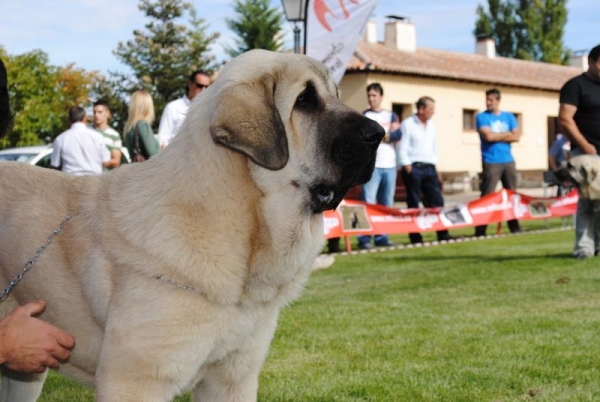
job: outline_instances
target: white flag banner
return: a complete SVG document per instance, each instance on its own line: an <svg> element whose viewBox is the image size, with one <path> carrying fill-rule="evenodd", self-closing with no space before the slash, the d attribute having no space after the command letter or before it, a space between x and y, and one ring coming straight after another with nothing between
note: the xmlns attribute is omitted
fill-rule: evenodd
<svg viewBox="0 0 600 402"><path fill-rule="evenodd" d="M306 54L322 62L329 68L336 83L340 82L344 74L346 67L352 56L355 48L360 39L364 28L379 0L309 0L306 17Z"/></svg>

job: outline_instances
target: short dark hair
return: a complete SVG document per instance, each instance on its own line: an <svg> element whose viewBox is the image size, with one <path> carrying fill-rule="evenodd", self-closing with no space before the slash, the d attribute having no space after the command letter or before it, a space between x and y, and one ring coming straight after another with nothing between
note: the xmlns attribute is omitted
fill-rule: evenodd
<svg viewBox="0 0 600 402"><path fill-rule="evenodd" d="M210 75L206 72L202 70L197 70L193 72L192 72L190 76L189 77L189 81L191 82L195 82L195 79L197 75L203 75L209 78L210 78Z"/></svg>
<svg viewBox="0 0 600 402"><path fill-rule="evenodd" d="M427 102L431 102L435 103L434 99L428 96L424 96L420 98L417 100L416 105L417 110L422 107L426 107L427 106Z"/></svg>
<svg viewBox="0 0 600 402"><path fill-rule="evenodd" d="M76 106L69 108L69 121L72 123L79 122L83 121L86 115L85 111L82 107Z"/></svg>
<svg viewBox="0 0 600 402"><path fill-rule="evenodd" d="M0 139L9 131L12 126L13 122L13 118L12 113L10 107L10 101L8 89L8 85L7 74L4 63L0 58Z"/></svg>
<svg viewBox="0 0 600 402"><path fill-rule="evenodd" d="M380 83L373 83L369 85L368 85L366 89L367 92L374 90L380 93L380 94L382 97L384 93L383 88Z"/></svg>
<svg viewBox="0 0 600 402"><path fill-rule="evenodd" d="M188 82L195 83L195 79L197 75L203 75L209 78L210 80L210 75L206 72L202 70L197 70L193 72L192 72L188 79ZM186 85L185 89L186 97L189 93L189 88L187 84Z"/></svg>
<svg viewBox="0 0 600 402"><path fill-rule="evenodd" d="M598 45L591 49L591 50L588 55L588 60L592 62L596 62L599 58L600 60L600 45Z"/></svg>
<svg viewBox="0 0 600 402"><path fill-rule="evenodd" d="M109 105L107 101L103 99L98 99L93 105L93 107L99 106L103 106L107 108L110 112L110 108Z"/></svg>
<svg viewBox="0 0 600 402"><path fill-rule="evenodd" d="M501 98L501 94L499 90L496 88L492 88L486 91L486 97L490 95L494 95L497 99L500 99Z"/></svg>

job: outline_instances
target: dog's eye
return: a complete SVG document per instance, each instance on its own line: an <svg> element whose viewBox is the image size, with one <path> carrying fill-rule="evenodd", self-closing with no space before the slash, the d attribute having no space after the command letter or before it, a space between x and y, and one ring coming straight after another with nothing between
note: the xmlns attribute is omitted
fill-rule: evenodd
<svg viewBox="0 0 600 402"><path fill-rule="evenodd" d="M302 111L310 111L319 108L319 99L317 95L316 89L312 82L308 82L305 89L299 94L296 100L294 107Z"/></svg>
<svg viewBox="0 0 600 402"><path fill-rule="evenodd" d="M306 94L304 90L297 98L296 101L296 105L297 107L301 107L306 106Z"/></svg>

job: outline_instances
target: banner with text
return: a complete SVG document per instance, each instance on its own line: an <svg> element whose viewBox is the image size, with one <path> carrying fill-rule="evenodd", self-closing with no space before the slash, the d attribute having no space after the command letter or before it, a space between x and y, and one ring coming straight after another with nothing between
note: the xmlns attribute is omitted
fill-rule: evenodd
<svg viewBox="0 0 600 402"><path fill-rule="evenodd" d="M329 68L336 83L340 82L344 74L346 67L352 56L357 43L361 39L362 32L379 0L309 0L306 18L306 54L322 62Z"/></svg>
<svg viewBox="0 0 600 402"><path fill-rule="evenodd" d="M502 190L465 204L461 204L439 208L407 209L397 209L350 200L344 200L335 211L324 211L324 229L326 238L342 237L351 235L366 234L391 234L434 231L502 222L513 219L528 220L570 216L576 213L579 196L576 189L565 196L550 198L538 198L525 195L509 190Z"/></svg>

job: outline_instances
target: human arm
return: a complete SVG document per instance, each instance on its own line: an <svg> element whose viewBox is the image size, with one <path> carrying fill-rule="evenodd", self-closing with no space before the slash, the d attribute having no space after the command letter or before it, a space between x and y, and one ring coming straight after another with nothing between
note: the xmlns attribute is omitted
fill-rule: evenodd
<svg viewBox="0 0 600 402"><path fill-rule="evenodd" d="M118 149L113 149L111 150L110 151L110 160L104 163L103 162L103 166L111 169L119 167L121 163L121 151Z"/></svg>
<svg viewBox="0 0 600 402"><path fill-rule="evenodd" d="M400 165L406 172L410 174L412 169L412 162L410 159L408 154L410 142L410 132L408 128L408 124L405 120L401 125L401 129L403 134L403 138L400 142L399 147L399 161Z"/></svg>
<svg viewBox="0 0 600 402"><path fill-rule="evenodd" d="M165 148L169 143L172 140L174 128L174 115L175 111L172 102L166 105L163 111L159 125L158 134L160 146L161 149Z"/></svg>
<svg viewBox="0 0 600 402"><path fill-rule="evenodd" d="M563 132L568 136L572 143L576 143L581 150L586 154L596 155L597 151L594 145L587 141L579 129L574 119L575 114L577 111L577 106L566 103L561 103L559 109L559 121Z"/></svg>
<svg viewBox="0 0 600 402"><path fill-rule="evenodd" d="M0 363L9 369L24 372L42 372L48 367L55 368L59 366L59 362L68 359L70 355L70 350L76 345L73 336L33 316L42 313L46 306L44 302L31 302L17 308L0 320Z"/></svg>
<svg viewBox="0 0 600 402"><path fill-rule="evenodd" d="M511 131L505 132L500 132L498 133L492 132L489 126L484 126L478 130L481 137L488 142L519 142L521 134L519 128L516 128Z"/></svg>
<svg viewBox="0 0 600 402"><path fill-rule="evenodd" d="M395 112L392 112L392 117L391 124L389 130L389 136L388 141L391 142L396 142L401 140L402 136L401 125L398 116Z"/></svg>
<svg viewBox="0 0 600 402"><path fill-rule="evenodd" d="M501 115L502 119L506 125L507 131L497 132L492 131L491 124L490 115L485 113L479 113L476 118L476 125L478 133L483 140L489 142L517 142L520 140L521 132L514 115L510 113L505 113Z"/></svg>

